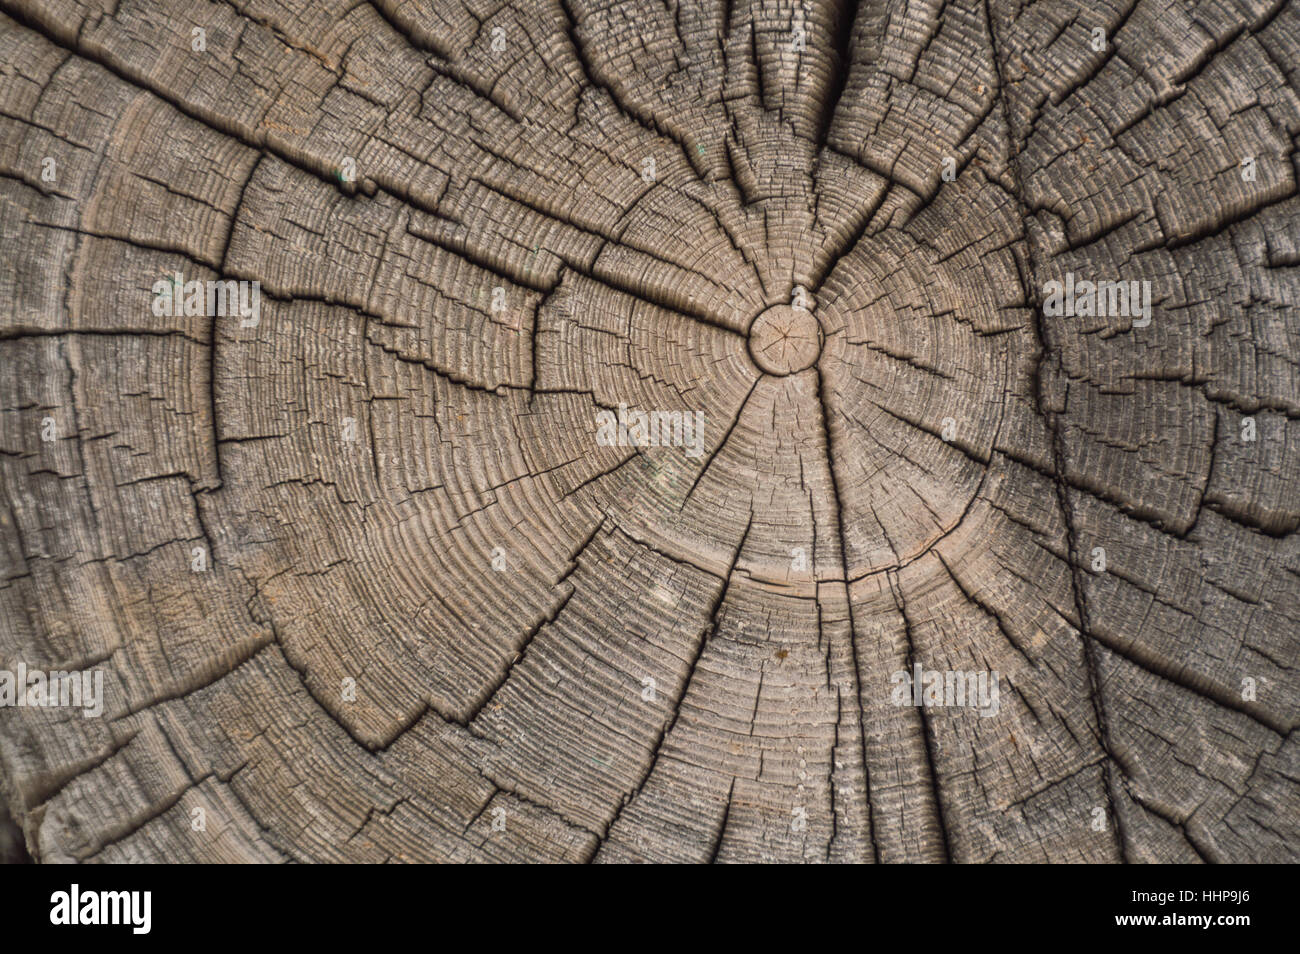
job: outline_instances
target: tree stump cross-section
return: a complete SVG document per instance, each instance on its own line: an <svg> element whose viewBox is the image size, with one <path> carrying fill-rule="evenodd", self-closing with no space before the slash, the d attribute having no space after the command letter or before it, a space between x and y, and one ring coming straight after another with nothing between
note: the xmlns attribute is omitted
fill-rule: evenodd
<svg viewBox="0 0 1300 954"><path fill-rule="evenodd" d="M0 847L11 860L78 861L1242 862L1300 861L1300 2L869 0L418 2L411 0L0 0L0 361Z"/></svg>

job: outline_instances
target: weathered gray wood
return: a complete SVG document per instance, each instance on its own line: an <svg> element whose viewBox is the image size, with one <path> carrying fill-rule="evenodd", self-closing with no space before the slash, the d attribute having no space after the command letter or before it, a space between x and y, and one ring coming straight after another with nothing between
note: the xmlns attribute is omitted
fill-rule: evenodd
<svg viewBox="0 0 1300 954"><path fill-rule="evenodd" d="M9 814L40 861L1294 861L1300 858L1300 59L1300 4L934 0L585 3L0 0L0 500L0 669L102 670L106 711L0 707L0 859ZM913 667L998 674L999 711L894 705L892 676ZM1065 277L1151 283L1151 319L1054 315L1043 300ZM153 313L155 281L259 281L260 318ZM601 415L622 409L703 414L699 448L602 442Z"/></svg>

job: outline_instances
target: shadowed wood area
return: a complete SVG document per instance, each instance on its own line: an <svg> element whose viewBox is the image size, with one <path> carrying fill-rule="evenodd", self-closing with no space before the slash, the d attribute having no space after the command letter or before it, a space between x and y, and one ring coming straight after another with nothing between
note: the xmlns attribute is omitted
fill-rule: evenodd
<svg viewBox="0 0 1300 954"><path fill-rule="evenodd" d="M421 0L0 0L0 671L15 674L0 716L0 819L35 861L1295 862L1300 845L1300 2L1269 0L863 0L428 2ZM26 701L19 671L100 673L102 709Z"/></svg>

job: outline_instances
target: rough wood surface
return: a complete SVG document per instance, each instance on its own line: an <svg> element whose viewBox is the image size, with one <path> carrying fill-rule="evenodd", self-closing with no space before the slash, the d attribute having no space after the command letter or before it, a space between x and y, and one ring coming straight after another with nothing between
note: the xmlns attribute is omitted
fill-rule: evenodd
<svg viewBox="0 0 1300 954"><path fill-rule="evenodd" d="M105 710L0 707L0 792L31 856L40 861L1300 861L1300 3L1286 0L869 0L460 3L440 0L0 0L0 669L102 670ZM999 711L894 705L892 674L913 668L997 673ZM260 317L154 314L154 285L174 277L261 282ZM1069 276L1150 283L1151 318L1052 315L1047 288ZM699 415L699 448L600 441L601 414L624 409Z"/></svg>

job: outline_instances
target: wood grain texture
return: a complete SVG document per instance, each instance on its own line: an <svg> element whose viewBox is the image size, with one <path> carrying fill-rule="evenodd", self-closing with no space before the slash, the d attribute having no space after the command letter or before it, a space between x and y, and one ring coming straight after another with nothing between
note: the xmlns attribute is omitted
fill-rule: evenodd
<svg viewBox="0 0 1300 954"><path fill-rule="evenodd" d="M0 797L36 861L452 861L1221 862L1300 861L1300 4L1291 0L863 0L426 2L414 0L0 0L0 669L102 670L103 717L64 708L0 708ZM892 675L913 668L997 673L999 711L894 705ZM154 283L182 279L260 282L260 317L154 314ZM1067 277L1150 283L1151 318L1052 315L1045 289ZM697 448L602 440L599 423L629 410L699 416Z"/></svg>

